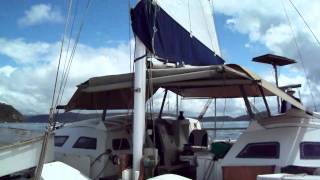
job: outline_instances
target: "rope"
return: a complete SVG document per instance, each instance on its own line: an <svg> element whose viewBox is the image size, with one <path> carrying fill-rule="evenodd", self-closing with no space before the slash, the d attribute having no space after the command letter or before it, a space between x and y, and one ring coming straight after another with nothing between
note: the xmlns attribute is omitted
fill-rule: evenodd
<svg viewBox="0 0 320 180"><path fill-rule="evenodd" d="M67 61L68 56L71 42L71 38L73 33L73 29L75 20L77 14L79 1L76 1L75 12L75 13L72 19L72 24L71 24L68 42L67 50L64 62L62 77L61 77L59 90L58 93L58 97L54 106L55 107L59 104L60 104L62 100L63 94L64 89L62 88L65 80L66 79L67 69L66 67ZM53 123L53 129L55 129L55 127L57 119L59 112L59 110L56 110L54 117L55 121ZM72 11L72 8L71 9Z"/></svg>
<svg viewBox="0 0 320 180"><path fill-rule="evenodd" d="M99 172L93 179L93 180L97 180L104 171L109 164L110 160L109 158L103 167Z"/></svg>
<svg viewBox="0 0 320 180"><path fill-rule="evenodd" d="M129 55L130 59L129 61L130 63L129 72L133 72L132 56L131 43L131 18L130 14L131 8L131 3L130 1L132 0L128 0L128 22L129 20L128 29L128 34L129 50Z"/></svg>
<svg viewBox="0 0 320 180"><path fill-rule="evenodd" d="M152 48L153 54L157 54L156 53L154 46L154 43L155 35L157 31L156 22L157 14L157 10L158 12L159 8L157 4L157 0L154 1L155 5L154 4L155 8L155 11L153 19L153 28L152 43Z"/></svg>
<svg viewBox="0 0 320 180"><path fill-rule="evenodd" d="M190 36L192 37L192 30L191 17L190 3L190 0L188 0L188 11L189 25Z"/></svg>
<svg viewBox="0 0 320 180"><path fill-rule="evenodd" d="M60 67L62 55L64 44L65 35L66 33L69 21L70 14L72 5L72 0L69 1L68 10L67 18L64 29L64 33L62 37L61 44L60 52L59 54L58 65L56 73L55 81L54 85L54 89L53 93L51 106L50 111L50 115L52 116L54 105L55 100L55 96L57 88L58 78L60 70ZM50 120L49 118L49 122L50 124Z"/></svg>
<svg viewBox="0 0 320 180"><path fill-rule="evenodd" d="M89 7L91 0L88 0L85 13L83 16L81 24L77 35L76 40L73 47L69 60L67 64L67 68L64 67L59 90L58 93L55 103L52 109L52 111L54 111L54 109L57 105L61 103L62 99L66 86L67 83L70 70L70 69L72 62L77 46L80 36L81 31L84 24L85 16L87 15ZM53 112L54 116L53 115L52 119L55 119L52 124L53 124L52 127L54 130L56 123L56 119L54 118L58 117L59 111L60 110L55 110L55 112ZM68 54L69 48L69 47L68 47L67 52ZM67 58L65 61L66 64L67 60ZM75 15L73 19L73 20L75 19ZM77 5L78 7L78 2ZM72 27L73 29L73 24ZM73 22L74 25L74 21ZM76 9L77 11L77 8ZM70 42L70 39L69 40Z"/></svg>
<svg viewBox="0 0 320 180"><path fill-rule="evenodd" d="M149 105L149 109L151 116L150 116L152 123L153 142L153 154L155 158L156 156L156 144L155 146L156 140L156 132L155 134L156 128L156 119L153 118L153 104L154 106L153 95L154 91L152 79L153 78L152 69L152 60L151 58L150 65L150 69L151 69L148 74L149 75L148 79L148 91L150 96ZM155 11L153 19L153 27L152 42L153 58L156 53L156 51L154 47L154 43L155 37L157 30L156 25L156 21L158 9L157 0L155 0Z"/></svg>
<svg viewBox="0 0 320 180"><path fill-rule="evenodd" d="M217 128L216 130L217 126L217 100L218 99L214 98L214 116L215 120L214 125L215 130L214 133L214 140L218 139L217 138Z"/></svg>
<svg viewBox="0 0 320 180"><path fill-rule="evenodd" d="M202 11L201 11L203 15L205 23L206 23L206 28L208 35L209 35L212 47L213 50L215 50L214 47L214 41L212 36L210 32L209 26L206 18L204 17L206 16L204 12L204 10L205 12L204 7L201 1L198 2L201 4ZM216 48L219 48L219 44L218 43L219 41L217 41L217 42L218 47ZM213 16L212 18L214 18Z"/></svg>
<svg viewBox="0 0 320 180"><path fill-rule="evenodd" d="M76 39L76 40L73 47L68 63L65 77L62 90L60 97L61 98L57 100L56 105L57 107L58 103L60 103L65 90L68 79L69 74L71 66L76 50L80 37L83 27L84 26L86 17L89 10L90 4L92 0L88 0L86 6L85 14L83 16L79 29Z"/></svg>
<svg viewBox="0 0 320 180"><path fill-rule="evenodd" d="M53 93L52 100L49 117L49 124L48 131L46 131L43 137L42 147L41 150L38 163L35 171L34 178L36 180L40 179L46 154L48 139L53 129L52 130L53 116L53 108L55 97L58 80L62 55L64 42L65 37L69 21L70 14L72 5L72 0L69 1L68 9L68 13L67 18L64 29L64 33L62 37L61 47L60 50L58 64L55 80Z"/></svg>
<svg viewBox="0 0 320 180"><path fill-rule="evenodd" d="M66 76L66 69L67 71L66 66L69 53L70 46L71 42L71 36L72 38L74 24L78 10L79 1L76 1L75 13L73 17L72 22L70 29L69 37L68 42L67 50L64 63L63 70L63 74L62 74L60 86L58 94L60 94L62 90L64 80ZM60 100L57 101L61 101L61 97Z"/></svg>
<svg viewBox="0 0 320 180"><path fill-rule="evenodd" d="M300 12L291 0L288 0L294 8L301 18L308 29L310 31L314 38L317 42L320 47L320 42L316 35L315 34L312 30L308 23L306 21L302 14Z"/></svg>
<svg viewBox="0 0 320 180"><path fill-rule="evenodd" d="M129 72L134 72L134 67L132 62L132 58L131 41L131 18L130 14L131 8L131 4L130 0L128 0L128 22L129 20L128 29L128 35L129 51ZM128 108L127 109L127 116L133 115L133 113L131 113L129 106L129 104L127 104ZM134 87L134 80L132 77L132 87ZM130 100L131 102L131 99Z"/></svg>
<svg viewBox="0 0 320 180"><path fill-rule="evenodd" d="M317 111L317 106L315 102L314 94L312 92L310 80L309 81L308 75L306 71L305 64L304 65L302 54L300 49L299 46L292 24L287 12L287 10L284 4L283 0L282 1L282 6L284 10L285 14L286 17L294 40L295 46L296 46L299 58L298 59L301 64L306 80L306 83L310 91L310 94L312 98L312 102L314 107L314 110ZM298 13L300 14L299 10ZM292 4L291 0L289 0L291 2ZM295 7L293 4L292 5Z"/></svg>

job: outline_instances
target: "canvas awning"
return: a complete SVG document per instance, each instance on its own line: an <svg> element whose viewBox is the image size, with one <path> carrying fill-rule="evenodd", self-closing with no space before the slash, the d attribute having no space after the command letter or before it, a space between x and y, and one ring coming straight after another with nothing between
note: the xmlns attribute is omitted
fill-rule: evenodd
<svg viewBox="0 0 320 180"><path fill-rule="evenodd" d="M249 97L270 96L277 96L289 102L298 108L304 110L304 107L300 103L272 84L260 78L260 77L238 65L232 64L227 65L219 65L200 67L190 67L148 70L147 86L152 83L153 92L160 88L165 88L184 97L205 98L234 98L243 97L245 91L245 95ZM133 106L133 73L126 73L128 74L123 74L90 78L89 80L79 85L77 90L69 102L64 108L68 111L74 109L131 109Z"/></svg>

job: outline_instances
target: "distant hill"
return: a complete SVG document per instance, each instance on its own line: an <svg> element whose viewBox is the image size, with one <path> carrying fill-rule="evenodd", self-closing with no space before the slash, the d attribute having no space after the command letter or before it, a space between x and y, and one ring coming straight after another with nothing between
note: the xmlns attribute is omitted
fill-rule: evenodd
<svg viewBox="0 0 320 180"><path fill-rule="evenodd" d="M0 103L0 122L22 122L23 120L23 115L17 110L12 106L4 103Z"/></svg>
<svg viewBox="0 0 320 180"><path fill-rule="evenodd" d="M62 113L58 115L57 120L59 122L65 123L79 121L87 119L98 118L96 119L101 118L101 114L97 113L85 114L69 112L65 113ZM245 115L244 116L240 116L235 118L228 116L220 116L216 117L210 116L205 117L200 121L205 122L211 122L215 121L219 122L226 121L248 121L249 119L249 117ZM29 122L33 123L38 122L42 123L41 122L45 123L49 121L48 120L49 116L46 114L42 114L40 115L34 115L24 116L24 122ZM106 115L109 116L110 116L122 114L123 113L110 113ZM162 114L165 115L167 114Z"/></svg>
<svg viewBox="0 0 320 180"><path fill-rule="evenodd" d="M101 115L96 113L90 114L85 114L68 112L66 113L64 113L58 114L57 119L58 122L62 122L65 123L78 121L93 118L101 118ZM49 115L47 114L42 114L40 115L28 115L24 116L24 122L28 122L33 123L37 122L44 123L48 122Z"/></svg>
<svg viewBox="0 0 320 180"><path fill-rule="evenodd" d="M249 119L250 118L246 115L242 115L244 116L235 117L235 118L228 116L216 116L218 117L211 116L203 117L202 121L205 122L211 122L215 121L219 122L228 121L248 121Z"/></svg>

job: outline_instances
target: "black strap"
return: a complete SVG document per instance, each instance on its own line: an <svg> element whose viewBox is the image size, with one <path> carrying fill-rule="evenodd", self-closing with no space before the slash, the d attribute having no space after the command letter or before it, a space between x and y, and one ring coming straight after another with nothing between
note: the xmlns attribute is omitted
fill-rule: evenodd
<svg viewBox="0 0 320 180"><path fill-rule="evenodd" d="M144 54L144 55L134 59L134 62L136 62L146 57L146 54Z"/></svg>

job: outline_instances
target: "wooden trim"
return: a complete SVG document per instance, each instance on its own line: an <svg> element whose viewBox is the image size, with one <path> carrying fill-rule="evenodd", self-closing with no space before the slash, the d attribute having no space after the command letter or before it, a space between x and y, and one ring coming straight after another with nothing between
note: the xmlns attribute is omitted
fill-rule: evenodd
<svg viewBox="0 0 320 180"><path fill-rule="evenodd" d="M223 180L256 180L258 175L265 174L270 174L274 173L275 166L225 166L227 167L222 167L223 169Z"/></svg>

